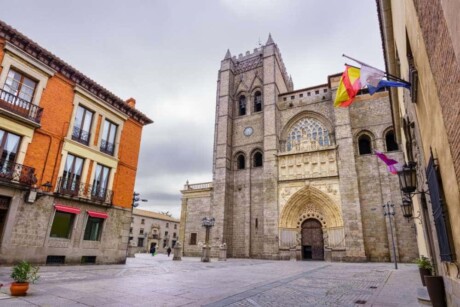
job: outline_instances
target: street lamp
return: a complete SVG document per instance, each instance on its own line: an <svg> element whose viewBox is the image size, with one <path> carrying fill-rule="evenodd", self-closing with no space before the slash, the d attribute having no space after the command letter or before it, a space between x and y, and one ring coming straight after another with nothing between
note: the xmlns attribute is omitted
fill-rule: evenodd
<svg viewBox="0 0 460 307"><path fill-rule="evenodd" d="M210 248L209 243L210 229L214 226L215 220L216 219L212 218L204 217L202 220L202 227L205 227L206 229L205 243L202 250L202 256L201 261L204 262L209 262L210 260Z"/></svg>
<svg viewBox="0 0 460 307"><path fill-rule="evenodd" d="M392 242L393 255L394 259L395 269L398 269L397 262L395 244L393 231L392 222L392 216L394 219L395 212L394 208L394 204L392 204L389 202L387 202L387 203L383 205L384 215L385 217L388 216L389 222L390 231Z"/></svg>
<svg viewBox="0 0 460 307"><path fill-rule="evenodd" d="M401 170L397 172L399 178L400 186L401 190L403 194L401 207L403 214L404 218L411 219L413 216L413 205L412 200L413 196L420 193L423 201L425 200L425 194L429 193L423 190L417 192L417 173L416 168L417 164L411 161L403 166Z"/></svg>

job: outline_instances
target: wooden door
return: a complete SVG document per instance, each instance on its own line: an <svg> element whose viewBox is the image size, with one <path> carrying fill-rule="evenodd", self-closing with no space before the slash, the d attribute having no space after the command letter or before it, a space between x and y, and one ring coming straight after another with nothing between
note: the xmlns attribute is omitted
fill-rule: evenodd
<svg viewBox="0 0 460 307"><path fill-rule="evenodd" d="M302 245L303 259L320 260L324 260L324 247L322 227L321 223L315 219L309 219L304 221L302 225Z"/></svg>

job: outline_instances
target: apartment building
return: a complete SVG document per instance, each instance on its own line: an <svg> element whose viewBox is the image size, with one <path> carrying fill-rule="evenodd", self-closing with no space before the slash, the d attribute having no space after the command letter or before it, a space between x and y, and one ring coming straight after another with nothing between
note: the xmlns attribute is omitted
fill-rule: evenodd
<svg viewBox="0 0 460 307"><path fill-rule="evenodd" d="M134 188L142 130L144 125L151 124L152 120L135 108L135 99L123 100L10 26L0 21L0 263L10 264L22 259L37 263L121 263L125 262L131 217L132 196Z"/></svg>

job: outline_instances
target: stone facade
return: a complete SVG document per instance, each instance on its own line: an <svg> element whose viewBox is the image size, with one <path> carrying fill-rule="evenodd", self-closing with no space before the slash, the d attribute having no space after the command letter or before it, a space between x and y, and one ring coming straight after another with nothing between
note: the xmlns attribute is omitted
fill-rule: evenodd
<svg viewBox="0 0 460 307"><path fill-rule="evenodd" d="M387 91L373 95L361 94L350 108L333 108L333 101L341 75L331 75L325 84L294 91L292 79L288 75L277 46L270 37L265 45L238 57L232 57L228 51L219 70L217 95L213 171L213 182L208 184L186 185L183 191L180 241L184 243L184 256L201 254L199 246L190 245L191 235L195 232L201 241L205 232L200 220L207 215L217 220L211 231L212 255L217 256L219 244L227 243L229 257L243 257L273 259L290 259L290 250L295 249L298 258L308 258L310 246L303 242L308 239L304 233L305 222L313 219L320 222L322 236L319 240L325 260L364 261L389 261L392 256L388 219L384 218L382 205L387 202L395 203L396 213L394 227L396 242L396 256L399 261L410 261L418 256L413 223L405 222L399 209L401 203L397 176L390 174L374 154L359 154L358 140L364 133L370 138L372 149L387 152L385 138L392 129L391 110ZM402 161L404 156L400 150L388 153L390 157Z"/></svg>
<svg viewBox="0 0 460 307"><path fill-rule="evenodd" d="M129 244L129 250L128 254L132 255L137 252L149 252L153 244L158 252L165 253L168 247L174 247L179 237L180 227L179 220L166 215L146 210L136 209L136 207L133 211L130 233Z"/></svg>

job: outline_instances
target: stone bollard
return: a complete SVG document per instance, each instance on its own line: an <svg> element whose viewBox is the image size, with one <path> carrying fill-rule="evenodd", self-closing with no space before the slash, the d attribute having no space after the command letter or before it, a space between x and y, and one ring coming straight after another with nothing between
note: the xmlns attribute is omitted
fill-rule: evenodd
<svg viewBox="0 0 460 307"><path fill-rule="evenodd" d="M290 250L290 261L296 261L297 259L297 251L295 246L293 247L291 247Z"/></svg>
<svg viewBox="0 0 460 307"><path fill-rule="evenodd" d="M226 243L224 243L219 246L219 254L218 261L226 261L227 257L227 248Z"/></svg>
<svg viewBox="0 0 460 307"><path fill-rule="evenodd" d="M202 254L201 261L204 262L210 262L210 255L211 247L208 245L204 244L202 248Z"/></svg>
<svg viewBox="0 0 460 307"><path fill-rule="evenodd" d="M173 253L173 260L175 260L180 261L181 259L181 246L180 242L177 242L174 247L173 250L174 250Z"/></svg>

